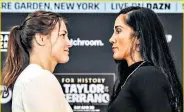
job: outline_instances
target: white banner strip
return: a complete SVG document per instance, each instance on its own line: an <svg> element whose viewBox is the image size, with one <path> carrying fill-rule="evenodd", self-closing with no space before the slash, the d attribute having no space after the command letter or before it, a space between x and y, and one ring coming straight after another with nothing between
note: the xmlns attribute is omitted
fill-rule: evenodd
<svg viewBox="0 0 184 112"><path fill-rule="evenodd" d="M182 2L3 2L1 3L2 13L29 13L38 10L42 10L51 11L59 13L117 13L123 8L131 6L135 6L146 7L151 9L157 13L182 13Z"/></svg>

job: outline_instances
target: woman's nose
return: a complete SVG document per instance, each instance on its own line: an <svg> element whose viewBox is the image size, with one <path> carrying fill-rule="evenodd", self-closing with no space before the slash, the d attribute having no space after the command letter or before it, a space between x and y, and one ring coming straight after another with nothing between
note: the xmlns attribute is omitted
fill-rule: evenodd
<svg viewBox="0 0 184 112"><path fill-rule="evenodd" d="M109 42L112 44L115 43L115 38L114 40L113 34L110 39L109 38Z"/></svg>

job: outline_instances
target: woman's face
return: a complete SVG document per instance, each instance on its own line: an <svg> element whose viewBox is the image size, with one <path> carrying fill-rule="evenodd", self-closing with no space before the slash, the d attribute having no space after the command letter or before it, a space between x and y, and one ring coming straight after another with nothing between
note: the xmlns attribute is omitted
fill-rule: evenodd
<svg viewBox="0 0 184 112"><path fill-rule="evenodd" d="M114 32L112 36L109 40L109 41L112 45L112 49L114 54L113 53L113 58L116 60L120 60L124 59L126 60L131 57L130 54L130 52L132 44L132 40L133 34L134 32L132 28L127 25L125 20L126 20L127 15L126 14L122 14L118 16L115 21L114 28Z"/></svg>
<svg viewBox="0 0 184 112"><path fill-rule="evenodd" d="M71 46L71 44L68 37L68 32L65 24L62 20L60 23L60 29L59 27L59 23L57 23L55 27L51 33L51 40L52 50L51 55L52 53L52 58L58 63L65 63L69 61L69 49ZM59 34L58 32L59 30Z"/></svg>

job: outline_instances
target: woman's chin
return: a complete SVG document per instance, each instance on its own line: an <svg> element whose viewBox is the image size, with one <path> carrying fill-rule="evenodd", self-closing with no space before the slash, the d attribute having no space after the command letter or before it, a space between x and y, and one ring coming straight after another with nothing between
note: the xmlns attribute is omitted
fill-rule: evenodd
<svg viewBox="0 0 184 112"><path fill-rule="evenodd" d="M68 62L69 60L69 56L66 56L64 57L57 62L59 63L63 63L63 64Z"/></svg>
<svg viewBox="0 0 184 112"><path fill-rule="evenodd" d="M113 57L115 60L122 60L122 58L116 54L114 54Z"/></svg>

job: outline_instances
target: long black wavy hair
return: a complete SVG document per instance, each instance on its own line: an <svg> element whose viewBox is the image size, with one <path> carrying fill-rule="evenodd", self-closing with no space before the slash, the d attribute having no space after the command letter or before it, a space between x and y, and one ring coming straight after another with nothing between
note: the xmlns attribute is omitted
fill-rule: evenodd
<svg viewBox="0 0 184 112"><path fill-rule="evenodd" d="M170 85L171 90L169 94L169 102L172 108L173 112L181 112L183 108L182 104L183 100L182 91L182 87L177 76L177 74L175 66L167 43L163 26L160 21L157 15L151 10L147 8L139 7L135 7L131 6L133 7L128 7L124 9L123 9L119 12L118 16L121 14L127 14L127 17L126 22L135 32L140 41L140 53L144 61L149 62L151 63L162 71L166 77ZM124 60L118 61L114 60L118 63L118 69L119 75L116 81L111 99L112 101L114 97L114 94L116 94L118 86L120 85L123 73L123 71L127 66L127 62Z"/></svg>

